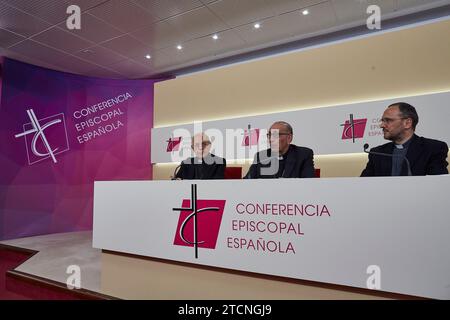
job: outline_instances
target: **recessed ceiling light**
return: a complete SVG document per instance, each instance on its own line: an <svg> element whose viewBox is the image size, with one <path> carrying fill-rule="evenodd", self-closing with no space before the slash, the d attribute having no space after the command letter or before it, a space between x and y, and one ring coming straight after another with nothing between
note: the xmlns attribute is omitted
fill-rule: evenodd
<svg viewBox="0 0 450 320"><path fill-rule="evenodd" d="M306 9L302 11L303 16L304 15L308 15L309 14L309 10Z"/></svg>
<svg viewBox="0 0 450 320"><path fill-rule="evenodd" d="M184 48L180 45L176 45L178 46L176 47L178 50L182 50Z"/></svg>
<svg viewBox="0 0 450 320"><path fill-rule="evenodd" d="M215 34L211 37L215 40L217 40L219 38L217 34Z"/></svg>
<svg viewBox="0 0 450 320"><path fill-rule="evenodd" d="M148 54L144 57L146 57L146 59L151 59L151 55Z"/></svg>
<svg viewBox="0 0 450 320"><path fill-rule="evenodd" d="M255 29L259 29L261 27L260 23L255 23L254 26Z"/></svg>

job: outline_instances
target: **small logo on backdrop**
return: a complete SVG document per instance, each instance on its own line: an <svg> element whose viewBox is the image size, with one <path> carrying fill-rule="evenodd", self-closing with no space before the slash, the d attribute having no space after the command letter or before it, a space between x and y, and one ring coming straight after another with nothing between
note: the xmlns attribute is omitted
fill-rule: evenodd
<svg viewBox="0 0 450 320"><path fill-rule="evenodd" d="M354 119L352 114L349 115L349 120L346 120L344 124L340 125L344 127L342 134L342 139L344 140L348 139L352 139L353 143L355 143L355 138L363 138L366 126L367 120L367 118L361 119Z"/></svg>
<svg viewBox="0 0 450 320"><path fill-rule="evenodd" d="M64 114L62 113L44 118L38 120L32 108L26 112L31 121L31 122L23 124L23 132L15 135L16 138L24 137L29 165L33 164L46 159L51 158L54 163L57 163L56 155L69 150L69 146ZM31 140L29 135L32 135Z"/></svg>
<svg viewBox="0 0 450 320"><path fill-rule="evenodd" d="M257 128L253 129L252 130L250 125L248 125L248 129L246 130L244 130L244 137L241 145L243 146L247 146L258 145L260 132L260 129Z"/></svg>
<svg viewBox="0 0 450 320"><path fill-rule="evenodd" d="M198 257L198 247L202 248L215 249L226 200L201 200L197 199L197 184L191 184L191 199L183 199L181 208L173 208L174 211L180 211L180 213L173 245L194 247L196 260Z"/></svg>
<svg viewBox="0 0 450 320"><path fill-rule="evenodd" d="M180 147L182 137L172 137L168 139L170 140L165 140L168 142L166 150L166 152L169 152L178 151Z"/></svg>

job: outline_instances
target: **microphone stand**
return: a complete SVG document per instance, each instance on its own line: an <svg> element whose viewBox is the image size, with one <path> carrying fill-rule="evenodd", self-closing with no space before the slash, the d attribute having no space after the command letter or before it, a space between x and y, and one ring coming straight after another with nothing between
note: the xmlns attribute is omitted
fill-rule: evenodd
<svg viewBox="0 0 450 320"><path fill-rule="evenodd" d="M175 180L180 179L182 178L177 178L176 175L177 175L180 168L181 168L181 164L179 165L175 168L172 178L171 176L171 180Z"/></svg>
<svg viewBox="0 0 450 320"><path fill-rule="evenodd" d="M372 154L375 155L391 157L392 159L393 155L391 154L377 152L369 151L366 150L370 147L369 146L366 142L366 144L364 144L364 152L368 154ZM407 166L407 168L408 176L412 176L411 168L410 163L406 156L403 156L402 159L403 160L406 162Z"/></svg>

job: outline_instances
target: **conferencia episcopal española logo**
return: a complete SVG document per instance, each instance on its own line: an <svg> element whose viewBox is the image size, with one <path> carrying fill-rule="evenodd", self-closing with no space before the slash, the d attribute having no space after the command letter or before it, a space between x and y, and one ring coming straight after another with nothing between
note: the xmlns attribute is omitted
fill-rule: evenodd
<svg viewBox="0 0 450 320"><path fill-rule="evenodd" d="M15 134L15 138L19 138L24 137L25 141L25 146L29 165L51 158L54 163L57 163L57 155L70 150L69 145L64 113L57 114L40 119L38 119L33 109L28 109L27 112L30 122L23 124L23 132L21 133Z"/></svg>
<svg viewBox="0 0 450 320"><path fill-rule="evenodd" d="M226 200L206 200L197 198L197 184L191 184L191 199L183 199L181 207L172 209L180 212L175 236L173 244L181 246L194 247L195 258L198 258L198 248L215 249L222 220Z"/></svg>

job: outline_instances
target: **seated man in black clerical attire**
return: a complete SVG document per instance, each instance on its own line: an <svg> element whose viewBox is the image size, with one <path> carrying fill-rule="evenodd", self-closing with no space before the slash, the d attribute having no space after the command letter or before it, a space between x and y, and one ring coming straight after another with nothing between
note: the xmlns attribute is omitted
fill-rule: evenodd
<svg viewBox="0 0 450 320"><path fill-rule="evenodd" d="M446 142L422 137L415 134L415 130L419 120L419 117L415 108L410 104L403 102L398 102L389 105L383 114L380 123L385 139L392 141L377 147L370 150L366 167L361 174L362 177L380 176L405 176L409 175L414 176L435 175L448 174L448 163L446 159L448 155L449 148Z"/></svg>
<svg viewBox="0 0 450 320"><path fill-rule="evenodd" d="M270 128L268 134L268 140L270 144L270 148L259 152L255 155L254 161L244 179L273 178L310 178L314 177L315 169L314 171L313 152L311 149L291 144L293 137L293 129L289 123L282 121L276 121Z"/></svg>
<svg viewBox="0 0 450 320"><path fill-rule="evenodd" d="M192 137L192 142L191 147L195 155L195 156L182 161L179 169L175 176L175 179L224 179L224 175L226 164L226 160L222 158L210 153L211 146L211 142L208 136L202 132Z"/></svg>

